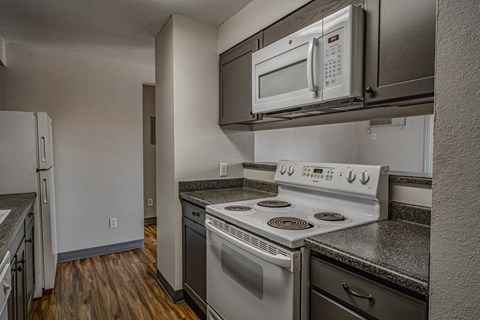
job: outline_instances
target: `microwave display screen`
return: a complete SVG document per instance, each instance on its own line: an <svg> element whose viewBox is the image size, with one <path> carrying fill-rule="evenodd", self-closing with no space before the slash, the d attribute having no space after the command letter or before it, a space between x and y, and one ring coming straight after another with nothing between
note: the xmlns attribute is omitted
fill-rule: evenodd
<svg viewBox="0 0 480 320"><path fill-rule="evenodd" d="M331 43L336 41L339 40L339 34L332 36L328 38L328 43Z"/></svg>
<svg viewBox="0 0 480 320"><path fill-rule="evenodd" d="M317 173L322 174L323 173L323 169L319 168L315 168L313 171L313 173Z"/></svg>

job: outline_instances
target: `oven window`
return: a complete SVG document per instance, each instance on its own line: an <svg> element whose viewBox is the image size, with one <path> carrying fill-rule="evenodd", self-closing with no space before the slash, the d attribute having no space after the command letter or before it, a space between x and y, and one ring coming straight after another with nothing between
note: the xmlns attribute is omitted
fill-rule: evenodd
<svg viewBox="0 0 480 320"><path fill-rule="evenodd" d="M259 76L259 98L265 98L275 96L307 88L308 87L307 72L307 61L306 59Z"/></svg>
<svg viewBox="0 0 480 320"><path fill-rule="evenodd" d="M249 259L237 251L222 243L221 250L221 261L222 271L255 296L262 301L263 298L263 271L262 266Z"/></svg>

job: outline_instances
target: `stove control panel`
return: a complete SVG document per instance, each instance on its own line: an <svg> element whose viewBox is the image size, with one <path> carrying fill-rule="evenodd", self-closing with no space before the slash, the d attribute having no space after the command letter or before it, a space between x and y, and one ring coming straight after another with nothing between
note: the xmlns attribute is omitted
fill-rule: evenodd
<svg viewBox="0 0 480 320"><path fill-rule="evenodd" d="M274 180L281 185L291 185L302 188L309 189L317 189L329 192L343 194L350 194L365 197L378 199L388 192L388 166L357 165L324 163L311 163L296 161L290 161L284 160L279 162Z"/></svg>
<svg viewBox="0 0 480 320"><path fill-rule="evenodd" d="M315 167L313 166L303 166L302 177L311 178L315 180L320 180L331 181L333 178L335 170L334 168Z"/></svg>

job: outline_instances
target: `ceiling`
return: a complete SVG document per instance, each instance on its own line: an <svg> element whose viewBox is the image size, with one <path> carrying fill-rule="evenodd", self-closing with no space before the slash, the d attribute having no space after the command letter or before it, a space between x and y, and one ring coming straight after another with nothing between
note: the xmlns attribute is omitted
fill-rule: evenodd
<svg viewBox="0 0 480 320"><path fill-rule="evenodd" d="M154 64L154 37L171 14L177 14L192 18L213 25L219 25L253 0L0 0L0 34L9 42L26 44L71 51L129 59L136 62Z"/></svg>

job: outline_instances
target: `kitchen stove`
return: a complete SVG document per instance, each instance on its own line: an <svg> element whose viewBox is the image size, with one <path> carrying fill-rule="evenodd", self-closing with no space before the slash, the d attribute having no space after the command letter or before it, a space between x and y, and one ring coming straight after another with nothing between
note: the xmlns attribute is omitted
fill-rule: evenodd
<svg viewBox="0 0 480 320"><path fill-rule="evenodd" d="M238 320L242 319L289 320L308 319L308 276L308 251L303 247L306 238L320 234L353 227L387 218L388 198L388 167L322 163L312 163L293 161L280 161L274 179L279 186L278 196L260 200L250 200L206 206L207 215L205 223L207 230L207 289L208 319ZM228 301L241 301L240 305L231 306Z"/></svg>
<svg viewBox="0 0 480 320"><path fill-rule="evenodd" d="M303 246L304 239L308 237L364 224L383 219L387 217L388 183L388 167L354 165L309 163L289 161L280 161L274 180L279 184L278 196L261 200L250 200L207 206L207 212L213 216L221 219L289 248L298 248ZM305 220L310 227L303 229L280 229L268 222L273 219L289 217ZM232 207L251 208L246 215L240 215L230 212Z"/></svg>

